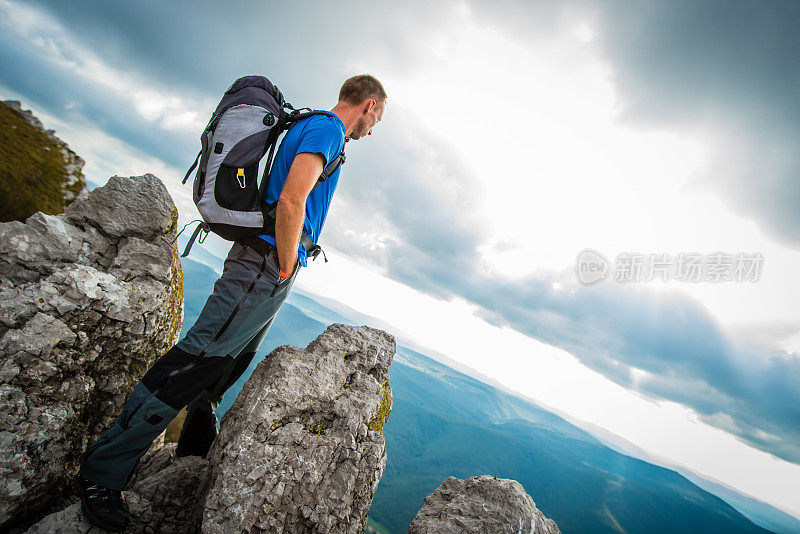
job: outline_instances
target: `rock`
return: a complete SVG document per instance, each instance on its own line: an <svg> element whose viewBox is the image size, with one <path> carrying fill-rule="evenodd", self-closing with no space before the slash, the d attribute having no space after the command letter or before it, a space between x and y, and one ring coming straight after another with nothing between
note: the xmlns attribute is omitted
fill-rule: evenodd
<svg viewBox="0 0 800 534"><path fill-rule="evenodd" d="M189 534L198 532L202 513L201 507L202 501L197 499L198 487L207 477L208 463L205 459L194 456L179 458L174 457L175 444L170 444L162 450L171 455L171 462L163 466L158 461L164 461L165 452L157 455L151 466L152 474L139 477L139 481L123 494L130 514L135 520L128 532L140 532L144 533L159 532L173 534Z"/></svg>
<svg viewBox="0 0 800 534"><path fill-rule="evenodd" d="M126 178L114 177L106 184L72 203L64 214L50 215L38 212L23 222L0 223L0 409L4 415L0 422L0 530L28 523L54 509L73 493L70 483L77 471L79 458L87 443L97 438L114 421L128 393L156 358L177 341L182 321L182 272L174 239L178 213L164 185L153 175Z"/></svg>
<svg viewBox="0 0 800 534"><path fill-rule="evenodd" d="M86 185L82 170L84 163L63 141L55 136L53 130L46 130L30 110L23 110L19 101L6 101L0 104L0 221L23 220L39 210L52 215L62 213L67 205L78 197L85 189Z"/></svg>
<svg viewBox="0 0 800 534"><path fill-rule="evenodd" d="M144 457L140 464L130 490L122 493L132 521L126 533L161 533L190 534L199 531L200 512L196 495L198 485L206 476L209 462L199 457L176 458L174 452L175 444L169 444ZM44 534L51 533L70 534L99 533L106 532L95 527L84 518L80 510L80 503L76 502L62 510L47 516L29 529L27 534Z"/></svg>
<svg viewBox="0 0 800 534"><path fill-rule="evenodd" d="M393 406L387 372L395 351L394 338L379 330L334 324L304 350L286 346L279 347L258 365L234 404L222 421L222 429L206 460L198 457L176 458L174 443L164 444L162 439L157 440L138 464L129 489L122 494L133 520L127 532L146 533L237 532L366 532L366 517L386 462L382 428ZM98 532L81 516L79 503L74 503L46 517L27 531L31 533L59 532L68 533Z"/></svg>
<svg viewBox="0 0 800 534"><path fill-rule="evenodd" d="M69 219L80 225L88 224L96 228L103 234L110 237L135 237L148 240L157 235L165 235L176 223L175 207L169 194L158 178L151 174L134 178L140 182L135 191L131 191L130 184L131 178L112 177L105 186L95 189L90 195L78 199L67 208L66 213Z"/></svg>
<svg viewBox="0 0 800 534"><path fill-rule="evenodd" d="M203 533L254 532L315 532L360 533L365 531L368 511L386 462L385 443L382 428L392 408L392 400L387 371L395 353L395 338L380 330L334 324L304 350L286 346L279 347L260 363L221 422L221 431L209 452L210 476L204 491L205 501L202 528Z"/></svg>
<svg viewBox="0 0 800 534"><path fill-rule="evenodd" d="M556 524L541 513L536 507L533 500L520 483L514 480L497 478L489 475L482 475L461 479L449 477L431 494L424 499L422 507L413 520L408 530L408 534L456 534L471 533L492 534L496 533L545 534L561 533Z"/></svg>
<svg viewBox="0 0 800 534"><path fill-rule="evenodd" d="M104 534L106 531L92 525L82 514L80 508L80 503L76 502L64 509L47 516L26 531L27 534Z"/></svg>

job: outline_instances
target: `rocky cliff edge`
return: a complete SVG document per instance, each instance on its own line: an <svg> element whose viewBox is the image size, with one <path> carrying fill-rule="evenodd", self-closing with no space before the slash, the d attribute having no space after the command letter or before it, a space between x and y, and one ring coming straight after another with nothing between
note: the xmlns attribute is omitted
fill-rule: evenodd
<svg viewBox="0 0 800 534"><path fill-rule="evenodd" d="M137 177L112 177L106 185L78 198L60 216L37 212L24 222L0 223L0 414L0 473L0 529L24 523L55 506L72 493L69 483L77 472L79 457L88 441L94 439L113 422L127 394L150 365L177 340L182 321L182 273L174 240L178 213L163 183L150 174Z"/></svg>

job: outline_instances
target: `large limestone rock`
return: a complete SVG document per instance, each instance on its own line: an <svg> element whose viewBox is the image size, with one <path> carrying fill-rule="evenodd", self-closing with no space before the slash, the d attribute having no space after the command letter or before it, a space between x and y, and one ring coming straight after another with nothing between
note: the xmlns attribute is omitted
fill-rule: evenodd
<svg viewBox="0 0 800 534"><path fill-rule="evenodd" d="M387 371L396 349L393 337L379 330L334 324L304 350L287 346L279 347L258 365L234 404L221 422L222 430L213 445L207 461L197 457L175 458L175 444L155 443L139 464L128 491L122 494L134 521L126 532L171 533L214 532L324 533L366 532L366 517L386 462L382 428L391 410L392 400ZM39 521L27 533L59 532L63 534L98 533L82 516L78 502Z"/></svg>
<svg viewBox="0 0 800 534"><path fill-rule="evenodd" d="M489 475L480 475L461 480L450 476L431 494L424 499L422 507L413 520L408 530L408 534L462 534L467 533L496 534L559 534L560 530L554 522L543 515L536 507L533 500L520 483L513 480L497 478Z"/></svg>
<svg viewBox="0 0 800 534"><path fill-rule="evenodd" d="M209 454L210 476L207 484L202 529L204 533L255 532L286 533L315 532L359 533L365 531L367 515L386 462L385 441L381 430L393 406L387 371L395 353L395 338L380 330L334 324L304 350L288 346L279 347L260 363L221 423L222 428Z"/></svg>
<svg viewBox="0 0 800 534"><path fill-rule="evenodd" d="M77 199L59 216L36 213L23 222L0 223L0 414L0 530L41 516L73 493L69 483L78 470L79 456L85 446L113 422L127 394L156 358L177 341L182 321L182 274L174 239L178 213L164 185L153 175L111 178L107 185Z"/></svg>

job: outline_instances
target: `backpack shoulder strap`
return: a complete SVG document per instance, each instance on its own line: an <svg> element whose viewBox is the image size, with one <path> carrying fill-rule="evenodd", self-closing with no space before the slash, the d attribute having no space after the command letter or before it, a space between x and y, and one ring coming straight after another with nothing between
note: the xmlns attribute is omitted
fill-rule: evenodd
<svg viewBox="0 0 800 534"><path fill-rule="evenodd" d="M344 147L343 148L339 155L328 163L321 174L316 183L312 191L322 182L331 176L340 166L344 164L346 157Z"/></svg>
<svg viewBox="0 0 800 534"><path fill-rule="evenodd" d="M311 110L308 108L300 108L302 109L292 110L287 116L287 128L289 128L298 122L315 115L322 115L335 116L332 112L325 110ZM300 111L306 109L309 111Z"/></svg>
<svg viewBox="0 0 800 534"><path fill-rule="evenodd" d="M346 136L341 152L326 165L309 194L311 195L321 183L328 179L346 161L345 149L346 143L349 139ZM301 113L299 110L294 110L285 116L286 125L284 129L288 129L301 120L311 116L325 114L330 115L333 113L326 111L310 111ZM309 236L302 232L299 241L305 249L308 256L315 259L321 252L326 262L328 261L320 246L314 243ZM263 212L265 217L265 229L271 228L270 235L274 235L274 225L277 213L277 202L265 207ZM263 199L264 195L262 190L259 198ZM272 152L268 160L269 163L272 158ZM264 173L268 172L269 164ZM262 180L262 187L266 180Z"/></svg>
<svg viewBox="0 0 800 534"><path fill-rule="evenodd" d="M278 138L283 132L288 130L301 120L316 115L332 115L332 112L322 110L301 112L301 109L309 109L307 108L295 109L289 104L284 105L291 110L288 114L282 110L278 119L278 123L273 129L267 143L270 147L266 165L265 165L259 189L259 199L263 199L265 194L274 154ZM339 157L341 159L335 167L333 164L335 160L328 164L319 178L325 181L344 161L344 149ZM315 188L319 183L319 179L314 187Z"/></svg>

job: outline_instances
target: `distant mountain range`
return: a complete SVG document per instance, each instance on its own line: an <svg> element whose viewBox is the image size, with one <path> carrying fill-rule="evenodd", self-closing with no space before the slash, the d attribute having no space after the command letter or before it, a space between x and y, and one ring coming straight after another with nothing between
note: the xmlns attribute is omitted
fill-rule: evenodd
<svg viewBox="0 0 800 534"><path fill-rule="evenodd" d="M800 521L761 502L704 479L687 470L683 474L633 457L638 451L601 429L585 430L537 404L480 379L480 375L438 355L412 344L388 325L334 301L305 294L295 288L284 305L248 371L227 393L217 412L220 417L229 408L255 365L278 345L287 344L304 347L333 322L365 324L387 330L398 337L398 353L389 371L395 407L384 429L388 461L370 511L370 525L382 532L403 534L425 498L448 476L464 477L486 473L519 481L534 498L537 506L566 533L591 532L664 533L685 532L800 532ZM215 258L201 258L202 263L183 257L184 281L185 314L182 337L197 318L219 274L207 265L214 265Z"/></svg>

